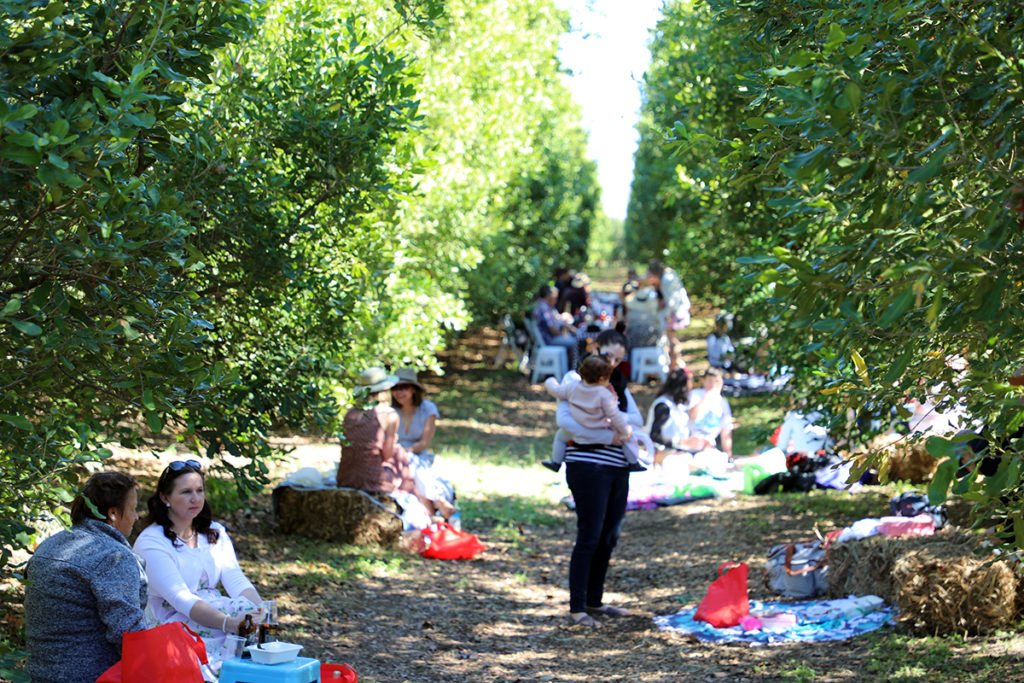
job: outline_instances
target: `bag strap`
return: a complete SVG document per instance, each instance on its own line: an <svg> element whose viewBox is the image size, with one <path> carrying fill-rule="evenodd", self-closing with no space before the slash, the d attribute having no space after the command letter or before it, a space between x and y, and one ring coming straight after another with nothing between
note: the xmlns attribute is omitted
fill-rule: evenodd
<svg viewBox="0 0 1024 683"><path fill-rule="evenodd" d="M727 572L733 568L737 568L743 565L743 562L730 561L721 564L718 568L718 575L721 576L723 575L723 568L729 567L725 571Z"/></svg>
<svg viewBox="0 0 1024 683"><path fill-rule="evenodd" d="M794 571L791 567L792 563L792 559L795 552L795 543L786 543L784 566L785 571L791 576L796 576L815 571L819 569L827 564L827 556L823 557L822 561L815 565L809 565L799 570Z"/></svg>
<svg viewBox="0 0 1024 683"><path fill-rule="evenodd" d="M199 659L200 663L204 664L208 664L208 657L204 641L196 632L191 629L184 623L178 622L185 631L192 636L191 642L189 644L191 648L195 653Z"/></svg>

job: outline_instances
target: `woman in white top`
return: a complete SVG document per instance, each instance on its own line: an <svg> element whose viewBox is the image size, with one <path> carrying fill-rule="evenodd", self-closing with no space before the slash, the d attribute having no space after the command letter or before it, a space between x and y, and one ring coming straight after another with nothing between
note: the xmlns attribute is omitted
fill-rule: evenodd
<svg viewBox="0 0 1024 683"><path fill-rule="evenodd" d="M701 451L711 445L707 440L699 436L692 435L688 407L689 396L692 388L692 380L689 371L683 367L670 372L648 410L647 429L653 441L660 446L654 458L656 464L663 462L666 457L678 451L693 452Z"/></svg>
<svg viewBox="0 0 1024 683"><path fill-rule="evenodd" d="M198 460L171 462L158 479L157 490L148 500L148 515L144 522L145 526L133 548L145 561L149 590L147 613L156 623L183 622L203 638L211 663L222 661L225 635L237 633L240 624L249 613L257 624L262 614L258 608L261 598L254 586L244 575L238 563L232 543L224 527L213 520L210 505L205 499L204 474ZM222 584L227 596L217 589Z"/></svg>

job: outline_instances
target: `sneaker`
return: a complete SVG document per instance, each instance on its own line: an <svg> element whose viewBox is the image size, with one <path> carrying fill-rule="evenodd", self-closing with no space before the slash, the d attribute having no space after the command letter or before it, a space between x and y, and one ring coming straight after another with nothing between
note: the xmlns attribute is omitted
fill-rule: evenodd
<svg viewBox="0 0 1024 683"><path fill-rule="evenodd" d="M542 465L547 468L557 473L560 470L561 464L550 460L542 461Z"/></svg>

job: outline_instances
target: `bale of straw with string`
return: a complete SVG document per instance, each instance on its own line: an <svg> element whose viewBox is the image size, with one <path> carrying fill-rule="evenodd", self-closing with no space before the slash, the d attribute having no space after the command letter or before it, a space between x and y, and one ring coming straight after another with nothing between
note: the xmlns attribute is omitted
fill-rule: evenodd
<svg viewBox="0 0 1024 683"><path fill-rule="evenodd" d="M396 502L385 494L376 494L345 488L333 488L308 490L285 486L275 489L275 506L279 527L282 532L317 539L349 544L379 546L390 548L397 548L401 539L403 525L399 516L400 510Z"/></svg>
<svg viewBox="0 0 1024 683"><path fill-rule="evenodd" d="M932 633L985 634L1010 627L1020 615L1022 605L1019 599L1022 589L1017 566L989 552L980 552L980 538L956 529L944 529L931 536L897 537L877 536L834 544L828 550L828 597L874 594L900 609L897 620L918 631Z"/></svg>

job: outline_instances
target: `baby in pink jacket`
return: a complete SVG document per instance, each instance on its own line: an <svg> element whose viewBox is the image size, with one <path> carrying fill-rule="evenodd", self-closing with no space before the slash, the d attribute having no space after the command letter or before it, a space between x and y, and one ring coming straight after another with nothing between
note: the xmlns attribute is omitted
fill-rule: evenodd
<svg viewBox="0 0 1024 683"><path fill-rule="evenodd" d="M622 441L625 458L631 471L643 471L647 469L638 462L639 439L643 439L648 453L653 453L653 446L648 435L642 430L634 430L618 407L617 397L609 382L613 369L612 363L604 355L594 354L583 359L578 369L580 379L569 378L561 382L550 376L545 382L546 390L557 398L568 402L570 413L579 425L588 429L612 429ZM560 428L554 439L552 459L541 464L557 472L564 458L567 442L576 439L574 435Z"/></svg>

